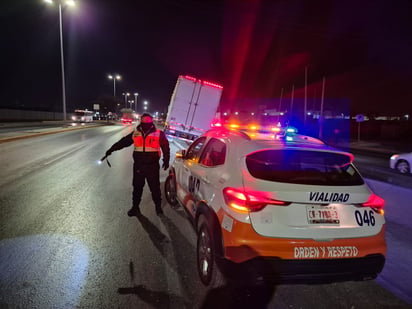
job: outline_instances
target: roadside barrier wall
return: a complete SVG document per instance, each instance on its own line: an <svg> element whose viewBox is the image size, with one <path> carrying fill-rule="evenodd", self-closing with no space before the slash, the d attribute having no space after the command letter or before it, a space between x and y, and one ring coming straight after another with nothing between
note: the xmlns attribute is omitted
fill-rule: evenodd
<svg viewBox="0 0 412 309"><path fill-rule="evenodd" d="M55 120L63 120L63 113L56 112L36 111L23 110L7 109L0 109L0 121L32 121ZM67 114L67 117L71 116L71 114Z"/></svg>

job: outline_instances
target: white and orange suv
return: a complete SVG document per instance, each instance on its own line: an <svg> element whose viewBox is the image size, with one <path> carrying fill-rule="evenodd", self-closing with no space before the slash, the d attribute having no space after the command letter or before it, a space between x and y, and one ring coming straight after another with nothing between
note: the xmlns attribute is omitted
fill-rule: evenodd
<svg viewBox="0 0 412 309"><path fill-rule="evenodd" d="M297 134L280 139L264 140L254 139L243 132L225 129L214 129L207 132L192 143L187 150L178 150L165 183L165 194L169 204L185 208L197 232L197 266L200 279L205 285L218 286L231 276L237 276L247 269L244 274L253 274L257 278L279 282L326 282L373 279L382 271L385 261L386 249L385 236L384 201L372 192L352 163L354 155L328 146L319 140Z"/></svg>

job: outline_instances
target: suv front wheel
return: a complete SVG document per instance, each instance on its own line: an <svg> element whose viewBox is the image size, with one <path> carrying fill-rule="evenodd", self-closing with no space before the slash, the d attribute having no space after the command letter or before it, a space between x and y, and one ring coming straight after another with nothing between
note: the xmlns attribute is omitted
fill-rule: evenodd
<svg viewBox="0 0 412 309"><path fill-rule="evenodd" d="M224 285L225 279L218 266L216 262L216 247L215 247L213 235L210 229L210 226L205 216L201 215L198 222L197 249L197 267L200 278L203 284L212 288L218 287Z"/></svg>

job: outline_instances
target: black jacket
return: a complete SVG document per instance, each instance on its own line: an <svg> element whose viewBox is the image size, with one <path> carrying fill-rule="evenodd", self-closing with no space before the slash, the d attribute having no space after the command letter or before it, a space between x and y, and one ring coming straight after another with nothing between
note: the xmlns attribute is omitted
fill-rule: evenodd
<svg viewBox="0 0 412 309"><path fill-rule="evenodd" d="M154 163L158 162L160 158L158 152L143 152L133 151L133 158L136 163L140 163L147 164ZM117 151L134 144L133 137L133 131L131 133L124 137L114 144L113 144L109 150L109 152ZM163 156L163 162L169 164L170 156L170 150L169 143L163 131L160 131L160 137L159 141ZM144 137L153 132L156 132L156 128L153 124L147 132L144 132L140 124L135 128L141 131Z"/></svg>

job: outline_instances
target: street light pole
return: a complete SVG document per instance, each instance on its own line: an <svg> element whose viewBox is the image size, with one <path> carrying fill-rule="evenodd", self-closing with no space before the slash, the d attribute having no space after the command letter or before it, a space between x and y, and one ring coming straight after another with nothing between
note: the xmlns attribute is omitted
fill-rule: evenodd
<svg viewBox="0 0 412 309"><path fill-rule="evenodd" d="M108 75L108 76L109 79L113 79L113 95L115 99L116 96L116 80L120 80L121 78L121 76L117 74L113 74L115 75Z"/></svg>
<svg viewBox="0 0 412 309"><path fill-rule="evenodd" d="M135 111L137 111L137 99L138 93L136 93L138 92L134 93L135 99Z"/></svg>
<svg viewBox="0 0 412 309"><path fill-rule="evenodd" d="M131 93L123 93L123 94L125 97L125 108L127 108L127 96L131 95L129 94Z"/></svg>
<svg viewBox="0 0 412 309"><path fill-rule="evenodd" d="M61 62L62 82L62 90L63 116L63 120L66 120L66 97L65 80L64 59L63 39L62 22L62 0L58 1L59 11L59 25L60 45ZM65 3L70 6L74 6L75 4L74 0L67 0ZM43 0L46 2L50 4L52 4L54 0Z"/></svg>
<svg viewBox="0 0 412 309"><path fill-rule="evenodd" d="M62 81L62 86L63 106L63 120L66 120L66 101L65 84L65 80L64 61L63 42L62 23L62 11L61 4L59 1L59 14L60 34L60 43L61 57L61 61Z"/></svg>

